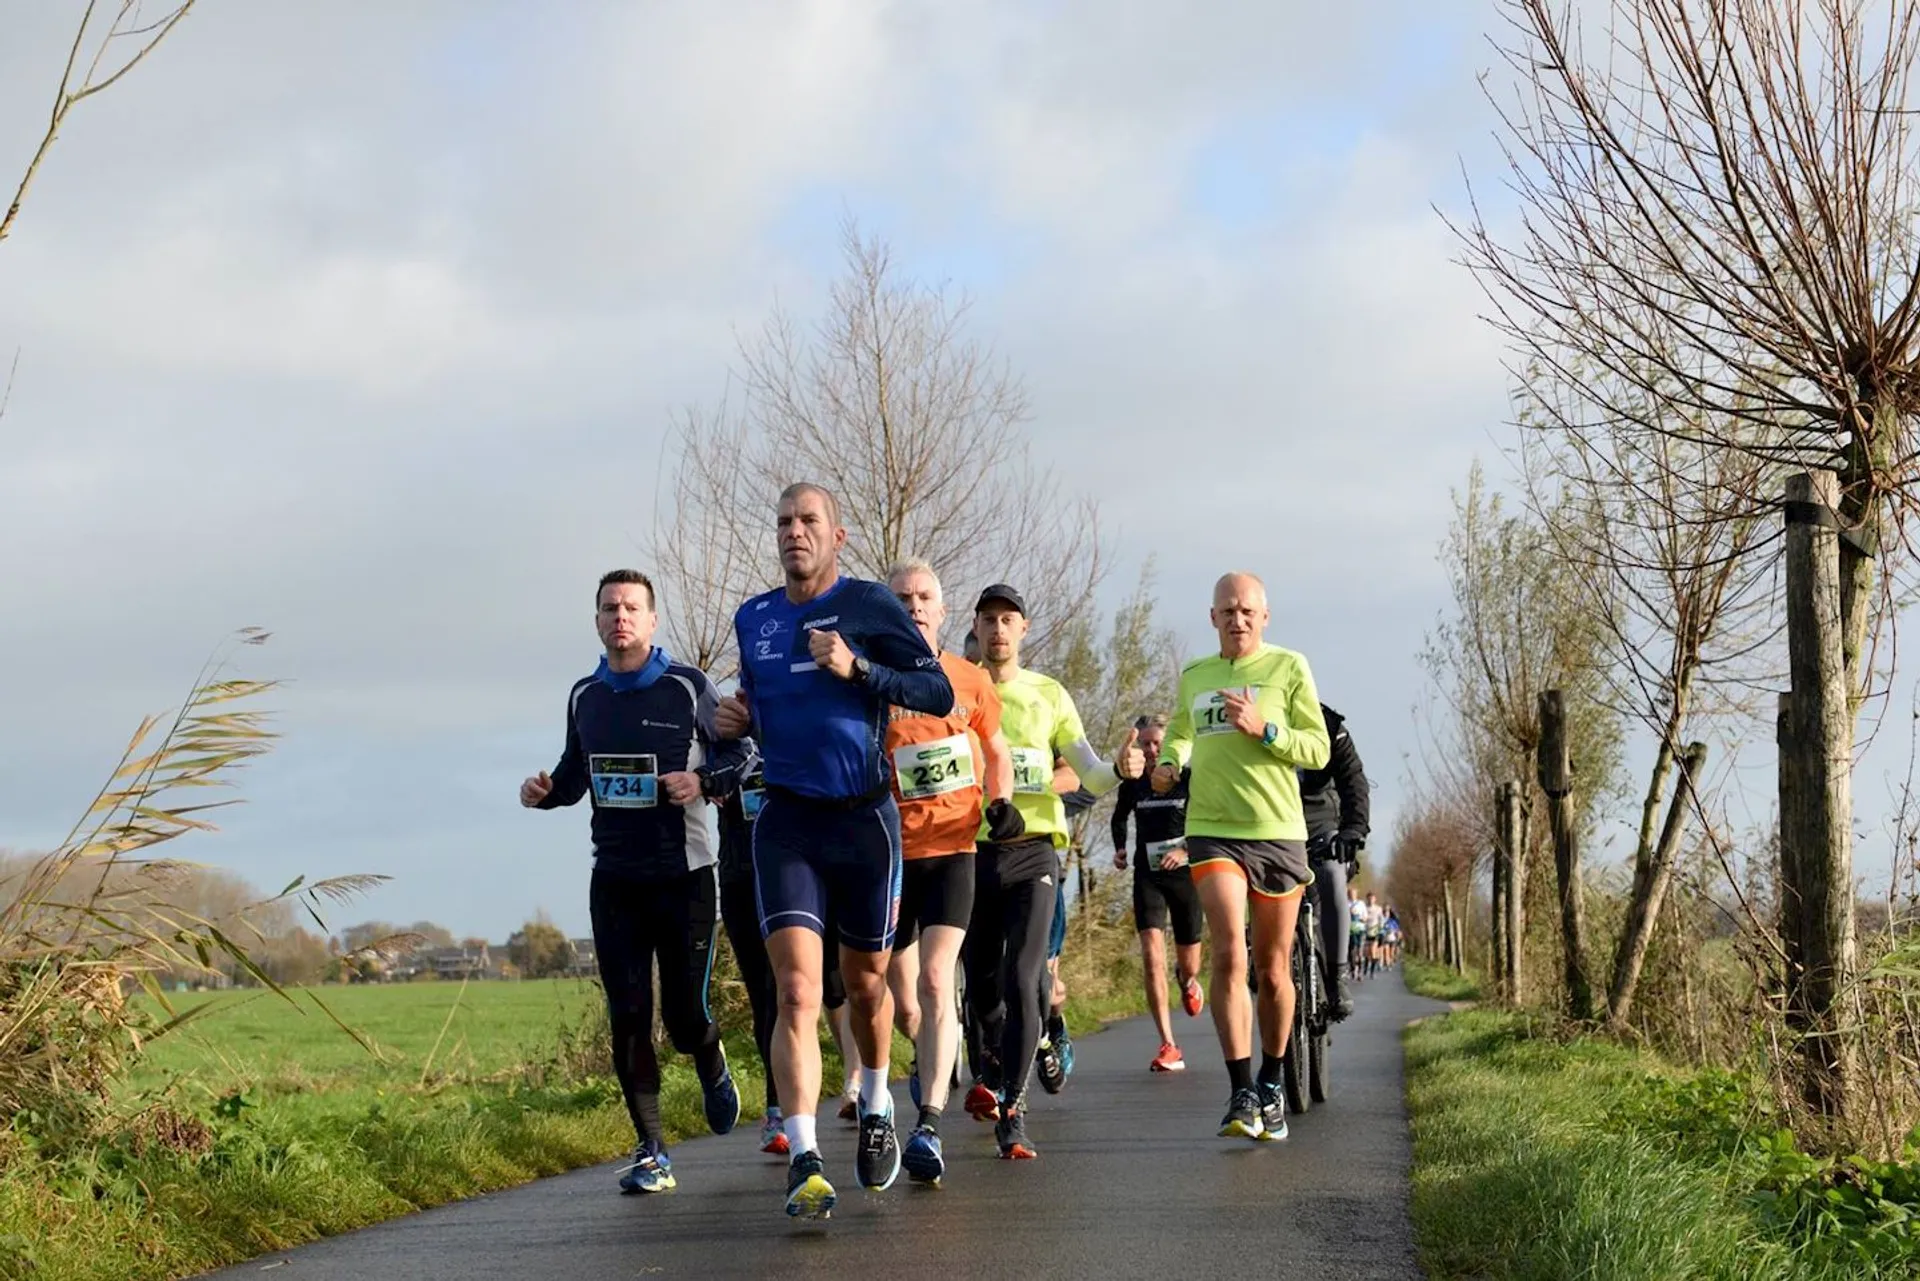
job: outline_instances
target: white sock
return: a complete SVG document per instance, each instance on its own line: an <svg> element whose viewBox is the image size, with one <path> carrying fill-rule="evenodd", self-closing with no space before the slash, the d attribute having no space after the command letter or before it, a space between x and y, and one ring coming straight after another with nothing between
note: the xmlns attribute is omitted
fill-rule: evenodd
<svg viewBox="0 0 1920 1281"><path fill-rule="evenodd" d="M801 1115L787 1115L783 1121L783 1131L788 1139L791 1154L796 1156L803 1153L817 1149L816 1118L813 1114Z"/></svg>
<svg viewBox="0 0 1920 1281"><path fill-rule="evenodd" d="M887 1083L888 1069L886 1065L871 1068L863 1067L859 1073L859 1088L862 1114L886 1113L891 1111L892 1101Z"/></svg>

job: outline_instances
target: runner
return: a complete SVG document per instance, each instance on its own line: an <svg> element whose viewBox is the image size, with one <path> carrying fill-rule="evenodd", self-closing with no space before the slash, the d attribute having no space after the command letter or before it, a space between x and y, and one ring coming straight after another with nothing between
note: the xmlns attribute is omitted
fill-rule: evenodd
<svg viewBox="0 0 1920 1281"><path fill-rule="evenodd" d="M1332 1016L1337 1022L1352 1015L1353 1001L1347 984L1345 951L1348 937L1347 880L1357 872L1359 855L1370 829L1370 789L1363 765L1341 715L1323 703L1321 709L1331 742L1328 765L1318 770L1299 770L1302 805L1308 831L1308 847L1312 857L1313 887L1322 928L1328 989L1333 993Z"/></svg>
<svg viewBox="0 0 1920 1281"><path fill-rule="evenodd" d="M1165 931L1172 927L1177 957L1177 977L1187 1015L1197 1017L1205 1004L1198 977L1205 920L1189 865L1184 831L1191 771L1182 770L1173 788L1158 795L1148 781L1123 783L1111 819L1115 868L1124 871L1129 865L1128 817L1135 819L1133 913L1140 941L1147 1001L1162 1044L1149 1066L1155 1072L1182 1071L1186 1066L1173 1034L1168 1000ZM1142 750L1157 761L1164 743L1168 717L1157 714L1136 719Z"/></svg>
<svg viewBox="0 0 1920 1281"><path fill-rule="evenodd" d="M1367 905L1355 886L1349 886L1347 893L1349 899L1347 917L1349 923L1348 934L1348 968L1351 981L1360 981L1364 979L1365 940L1367 916Z"/></svg>
<svg viewBox="0 0 1920 1281"><path fill-rule="evenodd" d="M1301 896L1310 878L1296 768L1321 769L1328 761L1329 741L1307 661L1299 654L1263 642L1269 613L1264 585L1250 573L1229 573L1216 584L1211 616L1220 636L1220 652L1190 662L1181 673L1178 700L1153 778L1155 793L1170 795L1190 757L1191 771L1186 830L1189 861L1210 928L1213 1016L1233 1091L1219 1135L1282 1140L1287 1132L1281 1066L1295 1006L1289 954ZM1252 1034L1246 932L1250 907L1263 1056L1256 1084L1251 1061Z"/></svg>
<svg viewBox="0 0 1920 1281"><path fill-rule="evenodd" d="M763 782L757 764L724 799L717 812L720 839L719 876L720 912L750 1004L753 1033L765 1080L765 1113L759 1139L762 1152L785 1156L789 1149L776 1090L771 1053L771 1037L777 1018L776 996L771 965L760 929L751 855L752 825L764 797Z"/></svg>
<svg viewBox="0 0 1920 1281"><path fill-rule="evenodd" d="M889 706L944 716L953 706L953 686L900 605L881 584L841 576L837 559L847 537L835 498L819 485L790 485L778 500L777 533L786 586L746 601L734 616L741 663L741 689L719 706L718 732L734 738L758 730L766 795L754 828L754 863L761 919L781 1003L771 1050L791 1155L786 1205L790 1217L826 1218L837 1200L818 1151L816 1119L822 1072L818 1037L827 921L831 914L841 936L838 952L860 1063L861 1120L855 1171L862 1186L875 1190L891 1186L901 1165L888 1077L892 1003L885 983L896 920L901 870L899 815L882 746Z"/></svg>
<svg viewBox="0 0 1920 1281"><path fill-rule="evenodd" d="M1023 820L1011 803L1013 776L1011 757L1000 727L1001 703L986 672L958 656L939 651L939 637L946 615L942 586L933 568L924 561L908 561L894 568L888 584L939 659L955 691L954 709L942 718L897 709L889 725L886 740L901 817L903 858L898 930L890 975L898 1028L917 1046L911 1089L920 1113L902 1158L911 1179L938 1184L945 1169L938 1126L951 1086L959 1045L955 968L973 907L976 835L984 816L992 839L1009 842L1024 834Z"/></svg>
<svg viewBox="0 0 1920 1281"><path fill-rule="evenodd" d="M1366 897L1364 970L1367 976L1371 977L1378 973L1380 965L1380 950L1385 920L1385 912L1375 893L1369 892Z"/></svg>
<svg viewBox="0 0 1920 1281"><path fill-rule="evenodd" d="M1114 762L1103 761L1088 743L1072 697L1057 681L1019 667L1020 646L1030 624L1026 604L1016 589L999 583L984 590L975 607L975 631L1003 708L1002 725L1014 762L1014 803L1025 823L1025 837L1008 843L982 839L976 858L976 893L965 958L968 999L982 1039L982 1073L967 1096L967 1110L980 1120L993 1119L1001 1157L1028 1160L1037 1153L1026 1133L1026 1086L1039 1043L1045 1006L1040 985L1058 875L1058 851L1068 843L1064 807L1051 785L1055 753L1062 755L1096 796L1142 773L1144 758L1130 730Z"/></svg>
<svg viewBox="0 0 1920 1281"><path fill-rule="evenodd" d="M1047 1012L1035 1060L1035 1073L1048 1094L1059 1094L1073 1069L1073 1046L1064 1015L1068 989L1060 971L1069 920L1066 893L1067 849L1058 850L1054 911L1049 930L1045 969L1040 982L1041 1006ZM1056 758L1053 788L1061 799L1071 847L1075 827L1098 798L1079 783L1078 776L1062 758Z"/></svg>
<svg viewBox="0 0 1920 1281"><path fill-rule="evenodd" d="M564 749L557 765L522 782L519 802L529 808L554 809L591 797L594 866L588 891L593 936L609 1012L613 1066L638 1137L634 1155L619 1181L623 1193L660 1193L676 1186L659 1116L660 1067L653 1041L653 964L659 960L661 1018L674 1049L692 1056L702 1085L707 1123L716 1135L731 1131L741 1107L707 1000L718 913L715 854L704 811L705 799L731 793L755 756L751 742L722 740L715 725L719 700L706 676L651 643L658 623L652 584L637 570L615 570L603 576L596 590L596 628L605 651L594 674L574 683L569 695Z"/></svg>

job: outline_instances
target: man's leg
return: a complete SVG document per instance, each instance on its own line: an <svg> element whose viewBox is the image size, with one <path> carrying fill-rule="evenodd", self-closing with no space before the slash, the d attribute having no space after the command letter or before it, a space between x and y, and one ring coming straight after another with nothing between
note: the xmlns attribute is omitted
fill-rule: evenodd
<svg viewBox="0 0 1920 1281"><path fill-rule="evenodd" d="M923 1015L916 1047L921 1066L922 1106L937 1112L943 1109L949 1095L953 1068L958 1052L960 1031L955 996L955 971L965 931L957 926L933 925L923 930L920 948L922 955L918 995Z"/></svg>
<svg viewBox="0 0 1920 1281"><path fill-rule="evenodd" d="M1001 1040L1002 1081L1001 1086L1002 1119L995 1128L1002 1158L1027 1159L1036 1153L1024 1130L1025 1095L1045 1017L1040 980L1044 972L1048 933L1056 887L1051 878L1030 878L1001 886L1000 903L1005 941L1004 996L1007 1012Z"/></svg>
<svg viewBox="0 0 1920 1281"><path fill-rule="evenodd" d="M1196 865L1195 881L1208 925L1212 949L1210 993L1217 1036L1231 1076L1235 1063L1250 1059L1252 1008L1247 985L1248 974L1245 946L1248 891L1244 873L1235 865L1224 860ZM1251 1087L1251 1072L1244 1085L1235 1077L1234 1088Z"/></svg>
<svg viewBox="0 0 1920 1281"><path fill-rule="evenodd" d="M1265 1080L1268 1067L1276 1067L1284 1055L1294 1015L1296 994L1291 972L1291 953L1301 898L1300 892L1279 897L1256 893L1251 896L1254 956L1259 969L1259 1017L1262 1049L1269 1062L1263 1066L1262 1076Z"/></svg>
<svg viewBox="0 0 1920 1281"><path fill-rule="evenodd" d="M776 982L778 1018L772 1041L776 1089L784 1107L789 1140L796 1155L817 1149L815 1122L821 1082L821 1057L817 1028L821 1010L823 953L821 934L804 926L778 929L765 939Z"/></svg>
<svg viewBox="0 0 1920 1281"><path fill-rule="evenodd" d="M717 884L712 868L697 870L676 885L659 885L652 896L658 927L662 1022L674 1048L694 1059L709 1129L716 1134L728 1134L739 1120L740 1100L727 1063L718 1028L710 1016L709 989L718 928Z"/></svg>
<svg viewBox="0 0 1920 1281"><path fill-rule="evenodd" d="M914 940L897 946L892 953L888 973L888 985L893 999L894 1025L903 1036L918 1046L924 1017L920 996L922 972L922 951L917 935Z"/></svg>
<svg viewBox="0 0 1920 1281"><path fill-rule="evenodd" d="M720 902L722 918L750 1004L753 1033L765 1080L765 1105L770 1121L777 1122L781 1115L771 1062L771 1041L777 1013L772 969L758 923L758 912L752 880L741 878L721 886ZM778 1146L774 1142L775 1124L762 1133L765 1150L784 1150L784 1136Z"/></svg>
<svg viewBox="0 0 1920 1281"><path fill-rule="evenodd" d="M653 1011L652 944L634 887L608 872L596 868L590 879L590 914L602 984L608 1005L612 1064L638 1138L635 1163L621 1173L620 1188L626 1192L658 1192L674 1187L670 1163L664 1160L663 1133L659 1111L660 1073L652 1038Z"/></svg>
<svg viewBox="0 0 1920 1281"><path fill-rule="evenodd" d="M968 1095L968 1111L979 1121L993 1120L1003 1073L999 1057L1006 1013L1004 964L1005 946L996 853L984 845L975 857L976 885L964 949L971 1032L979 1047L974 1069L977 1085Z"/></svg>
<svg viewBox="0 0 1920 1281"><path fill-rule="evenodd" d="M1350 1016L1353 1007L1345 976L1347 969L1345 952L1348 929L1345 865L1339 858L1318 860L1313 866L1314 882L1311 890L1316 896L1325 954L1326 984L1332 999L1332 1014L1337 1021Z"/></svg>
<svg viewBox="0 0 1920 1281"><path fill-rule="evenodd" d="M1158 926L1141 929L1139 937L1141 947L1146 1000L1162 1046L1174 1044L1174 1037L1170 1016L1170 1005L1167 994L1166 945L1163 932Z"/></svg>

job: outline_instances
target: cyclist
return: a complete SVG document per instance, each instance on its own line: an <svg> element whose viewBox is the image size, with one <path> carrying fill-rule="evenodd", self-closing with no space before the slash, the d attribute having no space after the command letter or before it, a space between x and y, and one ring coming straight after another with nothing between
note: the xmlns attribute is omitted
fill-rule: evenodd
<svg viewBox="0 0 1920 1281"><path fill-rule="evenodd" d="M624 1193L656 1193L676 1187L659 1115L660 1068L653 1040L653 965L659 960L661 1018L673 1047L692 1056L702 1085L707 1123L715 1134L729 1133L739 1116L740 1102L707 998L718 911L715 850L704 815L705 799L726 796L755 757L750 741L723 741L715 728L719 697L700 670L676 663L652 641L658 623L652 583L639 571L624 569L603 574L596 589L596 628L605 651L594 674L576 682L569 693L564 748L557 765L523 781L518 799L527 808L554 809L590 797L594 865L589 888L590 919L609 1013L613 1066L637 1134L637 1147L619 1182Z"/></svg>
<svg viewBox="0 0 1920 1281"><path fill-rule="evenodd" d="M1269 612L1264 584L1250 573L1223 575L1215 587L1211 616L1220 637L1219 652L1188 663L1180 675L1179 697L1153 777L1156 794L1170 794L1184 766L1191 766L1186 832L1189 862L1210 927L1214 1019L1229 1075L1232 1096L1219 1135L1281 1140L1287 1132L1282 1065L1296 997L1289 969L1292 937L1302 895L1311 876L1296 769L1321 769L1328 761L1329 740L1309 667L1302 655L1263 642ZM1258 981L1262 1062L1256 1079L1251 1060L1252 1020L1245 941L1249 909L1252 917L1253 963Z"/></svg>
<svg viewBox="0 0 1920 1281"><path fill-rule="evenodd" d="M1330 756L1325 768L1299 771L1302 805L1308 831L1308 846L1312 859L1313 885L1325 947L1327 983L1333 995L1333 1019L1343 1020L1352 1014L1353 1002L1346 980L1345 951L1349 933L1347 886L1348 875L1357 873L1358 857L1370 829L1370 790L1363 765L1341 714L1321 703L1321 711L1330 739Z"/></svg>
<svg viewBox="0 0 1920 1281"><path fill-rule="evenodd" d="M1111 819L1115 869L1126 870L1132 849L1134 875L1132 897L1135 926L1139 936L1149 1012L1160 1035L1160 1047L1148 1066L1155 1072L1183 1071L1186 1066L1173 1034L1168 999L1165 930L1172 928L1176 952L1176 972L1186 1014L1196 1018L1205 1004L1198 977L1205 924L1198 893L1188 867L1185 827L1190 772L1183 769L1173 788L1159 795L1146 780L1121 785ZM1143 751L1156 760L1163 747L1168 719L1164 714L1139 717L1135 722ZM1134 818L1135 842L1130 848L1127 838L1128 817Z"/></svg>
<svg viewBox="0 0 1920 1281"><path fill-rule="evenodd" d="M940 662L956 692L952 712L941 718L896 709L885 736L901 818L903 858L898 930L889 979L894 991L897 1027L917 1046L911 1092L920 1112L901 1159L912 1180L938 1184L946 1170L938 1126L951 1084L959 1046L955 969L973 907L977 833L984 815L991 838L1006 843L1024 834L1023 821L1011 802L1013 774L1008 745L1000 730L1001 703L988 674L962 658L939 650L939 635L947 614L940 580L931 565L914 559L894 567L888 584Z"/></svg>
<svg viewBox="0 0 1920 1281"><path fill-rule="evenodd" d="M895 598L881 584L841 577L837 560L847 537L833 494L815 484L791 484L779 497L777 528L785 586L743 603L733 620L741 661L741 690L722 704L715 723L721 735L740 736L757 727L766 795L754 827L753 855L762 926L780 998L772 1055L791 1150L785 1211L792 1217L825 1218L837 1200L818 1151L816 1118L821 1074L818 1022L828 915L839 927L838 955L860 1062L860 1128L855 1169L861 1185L875 1191L891 1186L901 1165L887 1076L891 1035L891 1002L885 979L894 934L901 861L899 816L881 743L891 706L944 716L953 707L954 691L940 664Z"/></svg>
<svg viewBox="0 0 1920 1281"><path fill-rule="evenodd" d="M976 858L976 893L965 956L968 1001L978 1026L983 1070L965 1100L968 1112L980 1120L993 1119L1000 1157L1029 1160L1037 1153L1026 1132L1026 1087L1040 1039L1045 1005L1040 984L1058 877L1058 851L1068 844L1064 805L1051 786L1056 752L1075 768L1083 784L1097 795L1142 772L1144 760L1131 730L1113 762L1102 760L1089 744L1071 696L1058 682L1019 666L1020 647L1030 619L1022 594L1004 583L989 586L976 602L974 623L983 658L1002 702L1002 730L1010 746L1014 768L1014 804L1024 822L1025 836L1013 841L981 840Z"/></svg>

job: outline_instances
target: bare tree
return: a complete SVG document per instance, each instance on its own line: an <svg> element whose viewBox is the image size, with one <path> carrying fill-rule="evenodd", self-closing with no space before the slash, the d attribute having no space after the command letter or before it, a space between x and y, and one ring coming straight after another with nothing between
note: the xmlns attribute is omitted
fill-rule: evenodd
<svg viewBox="0 0 1920 1281"><path fill-rule="evenodd" d="M103 32L95 23L97 0L88 0L60 77L45 132L27 165L11 202L0 219L0 242L7 238L44 160L72 109L84 100L109 88L147 57L186 16L195 0L181 0L166 6L158 17L145 14L139 0L121 0L110 6L115 13ZM90 58L87 53L90 42L95 41Z"/></svg>
<svg viewBox="0 0 1920 1281"><path fill-rule="evenodd" d="M713 622L774 576L772 498L784 485L805 479L835 492L850 536L845 562L855 574L880 579L902 557L919 556L933 563L954 600L996 581L1014 582L1037 607L1027 651L1041 661L1092 604L1107 571L1096 504L1067 494L1056 477L1031 459L1028 443L1026 395L1018 379L968 332L966 300L900 275L885 245L848 224L843 230L844 275L833 285L824 315L811 326L778 309L754 342L741 344L741 408L694 415L682 421L672 503L652 532L647 546L683 613L697 615L697 637L712 638ZM699 638L670 634L692 657L703 651Z"/></svg>
<svg viewBox="0 0 1920 1281"><path fill-rule="evenodd" d="M1911 134L1913 61L1920 50L1920 0L1611 0L1604 58L1590 60L1573 11L1553 0L1505 0L1511 33L1502 50L1521 92L1501 108L1512 186L1523 210L1518 232L1503 238L1478 214L1461 230L1468 262L1488 290L1499 326L1523 361L1573 386L1586 380L1588 419L1747 455L1789 470L1834 471L1839 481L1834 523L1843 528L1838 575L1844 730L1828 767L1845 779L1859 709L1873 687L1875 620L1887 618L1891 576L1875 560L1902 549L1917 465L1914 419L1920 407L1920 269L1912 214L1920 199ZM1807 1026L1808 1068L1822 1112L1844 1116L1852 1087L1821 1064L1836 1015L1823 994L1848 991L1853 975L1851 908L1832 930L1788 931L1790 1003ZM1788 887L1790 915L1812 900L1851 905L1850 814L1822 815L1819 854L1782 847L1785 867L1821 866L1819 885Z"/></svg>

